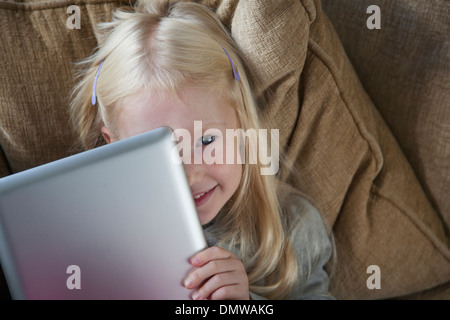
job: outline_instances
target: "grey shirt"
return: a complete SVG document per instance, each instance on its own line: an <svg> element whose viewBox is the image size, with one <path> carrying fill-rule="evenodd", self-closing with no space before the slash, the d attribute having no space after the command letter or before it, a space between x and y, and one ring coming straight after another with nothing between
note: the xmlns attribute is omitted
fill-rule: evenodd
<svg viewBox="0 0 450 320"><path fill-rule="evenodd" d="M322 219L318 211L313 207L309 201L296 194L291 194L285 198L284 207L288 210L288 214L299 217L299 222L292 232L292 245L297 259L298 269L298 282L289 295L284 299L299 300L313 300L335 299L329 292L329 280L328 275L324 268L331 257L332 252L332 248L330 240L326 232ZM220 240L216 237L217 232L212 232L216 226L212 223L208 223L204 228L204 233L209 246L215 246ZM250 292L251 299L256 300L261 300L266 298ZM239 252L234 252L239 258Z"/></svg>

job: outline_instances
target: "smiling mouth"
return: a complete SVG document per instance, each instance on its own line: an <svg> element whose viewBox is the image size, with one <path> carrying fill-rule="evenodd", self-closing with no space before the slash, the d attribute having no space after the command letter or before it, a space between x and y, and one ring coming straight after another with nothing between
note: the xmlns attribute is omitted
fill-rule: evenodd
<svg viewBox="0 0 450 320"><path fill-rule="evenodd" d="M204 192L198 195L199 196L194 196L194 199L198 200L196 199L198 199L207 193L208 192Z"/></svg>
<svg viewBox="0 0 450 320"><path fill-rule="evenodd" d="M194 200L197 207L201 206L202 205L209 200L209 199L215 190L217 186L217 185L211 189L207 191L193 195Z"/></svg>

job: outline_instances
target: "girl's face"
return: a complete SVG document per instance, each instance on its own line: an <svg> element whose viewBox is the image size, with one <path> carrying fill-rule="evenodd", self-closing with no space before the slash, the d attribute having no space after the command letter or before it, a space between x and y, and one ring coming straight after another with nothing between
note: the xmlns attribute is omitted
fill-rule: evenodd
<svg viewBox="0 0 450 320"><path fill-rule="evenodd" d="M190 134L190 155L187 148L183 150L182 159L201 224L205 224L212 220L235 192L240 182L242 173L242 165L235 161L227 165L226 156L225 129L238 129L238 119L233 107L217 94L210 90L194 88L185 88L175 96L142 93L124 100L123 104L119 108L116 132L112 133L108 128L102 127L102 133L108 143L123 139L163 126L172 127L177 137L177 129L183 129ZM201 155L217 160L214 164L207 164ZM184 136L177 144L185 146ZM201 132L199 132L199 124L201 120ZM238 154L235 149L233 154ZM194 131L194 120L196 124ZM197 157L200 153L201 159Z"/></svg>

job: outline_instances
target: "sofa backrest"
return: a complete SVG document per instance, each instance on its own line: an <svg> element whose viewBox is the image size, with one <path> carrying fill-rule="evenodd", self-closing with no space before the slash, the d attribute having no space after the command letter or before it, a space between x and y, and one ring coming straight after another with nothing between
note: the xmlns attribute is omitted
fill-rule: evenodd
<svg viewBox="0 0 450 320"><path fill-rule="evenodd" d="M363 85L392 131L408 159L432 204L441 215L450 229L450 65L450 1L444 0L423 1L419 0L322 0L323 9L330 18ZM376 18L375 13L369 6L376 5L380 10L380 29L370 29L366 24Z"/></svg>

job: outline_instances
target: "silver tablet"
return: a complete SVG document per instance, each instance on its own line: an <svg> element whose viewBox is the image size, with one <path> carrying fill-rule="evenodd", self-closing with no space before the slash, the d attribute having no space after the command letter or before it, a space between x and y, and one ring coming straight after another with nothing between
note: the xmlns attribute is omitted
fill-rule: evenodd
<svg viewBox="0 0 450 320"><path fill-rule="evenodd" d="M75 155L0 179L0 261L13 299L189 299L190 293L181 283L191 268L187 259L207 246L196 210L195 205L182 164L172 158L177 155L170 128L159 128L149 132Z"/></svg>

